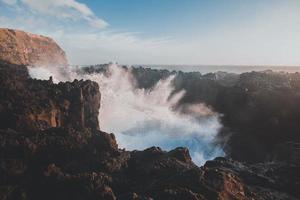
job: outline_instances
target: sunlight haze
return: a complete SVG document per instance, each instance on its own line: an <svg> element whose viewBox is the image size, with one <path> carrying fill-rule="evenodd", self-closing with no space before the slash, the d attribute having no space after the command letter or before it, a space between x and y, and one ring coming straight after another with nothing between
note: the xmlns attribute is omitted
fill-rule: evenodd
<svg viewBox="0 0 300 200"><path fill-rule="evenodd" d="M186 1L174 0L154 0L150 1L128 0L106 0L102 1L80 0L64 0L60 1L52 0L43 1L37 0L0 0L0 26L19 29L49 36L55 39L65 50L72 64L94 64L114 61L124 64L165 64L216 65L300 65L300 1L294 0L255 0L251 1L233 0L226 1L222 0L209 1L191 0Z"/></svg>

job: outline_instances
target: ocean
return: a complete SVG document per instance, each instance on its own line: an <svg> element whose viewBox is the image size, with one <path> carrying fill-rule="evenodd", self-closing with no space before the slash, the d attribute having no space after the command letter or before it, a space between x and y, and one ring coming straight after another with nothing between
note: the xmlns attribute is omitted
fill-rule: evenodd
<svg viewBox="0 0 300 200"><path fill-rule="evenodd" d="M240 66L234 65L230 66L226 65L197 65L199 66L191 65L133 65L136 66L149 67L155 69L166 69L171 71L176 70L174 71L193 72L199 72L203 74L209 73L212 72L216 72L221 71L233 73L238 73L238 74L247 72L256 71L261 71L270 70L280 72L280 71L293 73L298 72L300 72L300 66Z"/></svg>

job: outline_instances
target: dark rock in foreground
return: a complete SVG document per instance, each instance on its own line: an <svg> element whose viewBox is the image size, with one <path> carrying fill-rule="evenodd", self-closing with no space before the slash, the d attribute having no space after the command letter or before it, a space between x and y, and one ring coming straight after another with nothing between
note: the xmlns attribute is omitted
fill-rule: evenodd
<svg viewBox="0 0 300 200"><path fill-rule="evenodd" d="M0 122L1 120L0 128L10 128L18 130L44 130L53 127L88 127L96 129L99 129L98 121L98 117L100 105L100 94L98 85L96 83L89 81L78 81L55 84L54 85L51 79L47 81L29 79L26 67L22 67L14 65L0 65L0 83L1 87L0 94Z"/></svg>
<svg viewBox="0 0 300 200"><path fill-rule="evenodd" d="M163 151L159 148L154 147L141 151L127 151L118 149L114 135L101 132L98 128L98 112L100 104L100 95L97 83L89 81L81 81L53 84L51 80L43 81L30 79L25 68L12 65L0 65L0 92L1 123L0 136L0 199L34 199L82 200L97 199L112 200L116 199L125 200L147 200L154 199L169 200L234 199L299 199L300 169L298 163L286 162L248 164L222 158L207 162L203 167L196 166L191 160L188 150L184 148L178 148L168 152Z"/></svg>

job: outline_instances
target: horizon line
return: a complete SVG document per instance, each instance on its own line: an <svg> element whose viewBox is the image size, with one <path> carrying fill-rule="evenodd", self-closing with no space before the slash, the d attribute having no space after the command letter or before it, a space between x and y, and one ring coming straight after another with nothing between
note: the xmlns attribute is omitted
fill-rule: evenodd
<svg viewBox="0 0 300 200"><path fill-rule="evenodd" d="M104 63L88 64L69 64L75 66L85 65L90 66L95 65L99 65L112 64L114 63L118 65L133 66L177 66L200 67L205 67L203 66L210 67L300 67L300 63L299 65L284 65L268 64L264 65L258 64L257 65L253 64L254 65L248 64L240 64L242 65L236 64L197 64L127 64L115 62L102 62Z"/></svg>

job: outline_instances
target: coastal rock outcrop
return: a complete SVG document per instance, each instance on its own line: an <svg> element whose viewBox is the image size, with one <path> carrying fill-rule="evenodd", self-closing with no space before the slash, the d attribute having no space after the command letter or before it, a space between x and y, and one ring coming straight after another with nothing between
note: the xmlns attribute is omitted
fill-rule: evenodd
<svg viewBox="0 0 300 200"><path fill-rule="evenodd" d="M299 199L300 170L299 163L289 162L258 163L252 164L243 163L224 158L217 158L201 167L196 166L191 159L188 149L179 147L168 152L156 147L149 148L143 151L128 151L119 149L114 135L103 132L98 129L98 112L100 104L100 95L98 85L90 81L78 81L55 84L51 80L43 81L29 78L26 68L13 65L0 65L0 106L1 110L0 133L0 199L27 199L64 200L68 199L77 200L88 199L119 200L149 200L153 199L164 200L211 200L215 199L228 200L235 199L239 200L256 199L266 200L271 199Z"/></svg>
<svg viewBox="0 0 300 200"><path fill-rule="evenodd" d="M20 65L31 65L29 66L38 65L45 65L49 66L58 65L67 65L68 63L65 52L62 50L54 40L48 37L33 34L18 30L0 28L0 62L4 63L8 63Z"/></svg>
<svg viewBox="0 0 300 200"><path fill-rule="evenodd" d="M299 121L300 117L300 73L274 72L269 70L258 72L250 72L239 74L221 72L202 74L199 72L192 72L170 71L162 69L156 69L140 67L131 67L121 66L125 69L129 70L136 80L137 87L145 89L151 89L158 81L170 76L174 76L173 82L174 88L174 94L178 91L184 90L185 94L177 105L177 110L184 111L184 105L204 103L214 111L221 114L221 120L223 127L219 134L218 140L224 148L227 156L237 160L249 162L259 162L279 160L282 161L291 159L300 161L300 135L298 131L300 127ZM109 65L96 65L86 67L81 69L80 73L106 73Z"/></svg>
<svg viewBox="0 0 300 200"><path fill-rule="evenodd" d="M0 199L11 200L54 200L117 200L217 200L253 200L293 200L300 199L300 163L294 160L259 163L250 163L235 161L228 158L217 158L200 167L194 164L187 148L179 147L170 151L165 151L156 146L140 151L127 151L123 149L119 149L114 134L100 131L98 117L101 97L98 84L91 81L74 80L73 82L62 82L54 84L51 77L43 81L30 78L26 67L7 63L16 60L23 64L28 65L15 54L7 55L9 59L0 62ZM160 77L148 78L143 87L150 87ZM147 73L153 73L149 70L145 72L135 71L142 77L148 77ZM167 76L169 72L162 74L158 71L153 71L156 76ZM183 78L181 84L190 84L195 80L187 79L188 83ZM210 92L208 99L216 92ZM195 87L201 87L201 83Z"/></svg>
<svg viewBox="0 0 300 200"><path fill-rule="evenodd" d="M45 130L49 128L60 127L72 127L81 128L88 127L94 129L99 129L98 117L101 97L98 84L91 81L76 80L72 82L53 84L51 77L47 80L40 80L30 79L26 68L14 65L0 65L0 85L1 89L0 94L1 95L0 102L0 128L9 128L17 130Z"/></svg>

